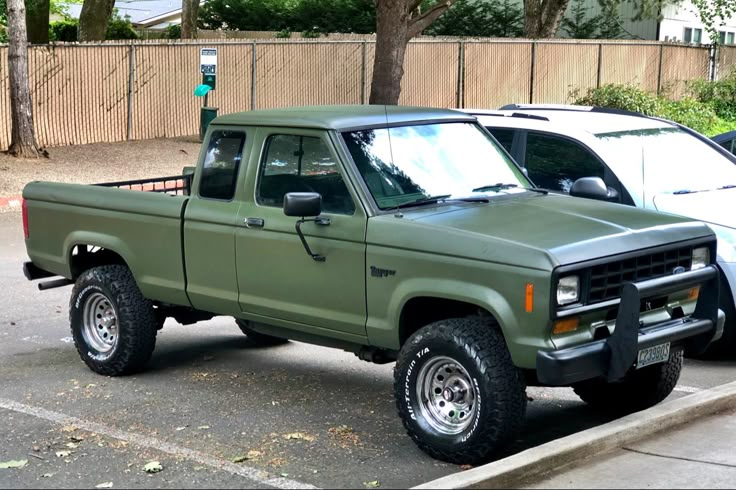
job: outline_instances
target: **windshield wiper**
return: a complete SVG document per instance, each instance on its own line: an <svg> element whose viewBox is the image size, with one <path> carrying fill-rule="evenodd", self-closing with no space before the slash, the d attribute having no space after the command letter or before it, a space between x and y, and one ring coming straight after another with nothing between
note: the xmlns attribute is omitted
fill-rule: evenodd
<svg viewBox="0 0 736 490"><path fill-rule="evenodd" d="M718 188L718 190L729 189L736 188L736 184L729 184Z"/></svg>
<svg viewBox="0 0 736 490"><path fill-rule="evenodd" d="M516 188L520 188L527 191L535 192L547 195L549 191L545 189L535 188L521 187L516 184L512 184L496 183L498 184L488 185L472 189L472 192L476 192L497 191L507 189Z"/></svg>
<svg viewBox="0 0 736 490"><path fill-rule="evenodd" d="M683 190L678 190L671 193L674 195L682 195L698 192L700 191L694 191L687 189L681 189Z"/></svg>
<svg viewBox="0 0 736 490"><path fill-rule="evenodd" d="M422 198L395 206L391 209L400 209L427 204L435 204L439 202L489 202L487 197L474 196L451 198L451 194L447 194L445 195L439 195L426 197Z"/></svg>

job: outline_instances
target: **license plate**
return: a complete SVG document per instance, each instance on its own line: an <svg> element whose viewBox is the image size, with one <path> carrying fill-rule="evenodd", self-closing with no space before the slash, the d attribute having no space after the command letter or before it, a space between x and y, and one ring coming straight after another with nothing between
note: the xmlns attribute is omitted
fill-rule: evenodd
<svg viewBox="0 0 736 490"><path fill-rule="evenodd" d="M637 369L639 369L654 364L665 362L669 360L670 350L670 343L665 343L645 349L639 351L637 363Z"/></svg>

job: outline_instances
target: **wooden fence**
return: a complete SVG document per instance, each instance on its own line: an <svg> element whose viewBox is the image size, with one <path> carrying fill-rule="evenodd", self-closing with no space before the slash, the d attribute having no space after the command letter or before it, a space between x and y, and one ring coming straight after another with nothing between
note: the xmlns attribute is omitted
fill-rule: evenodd
<svg viewBox="0 0 736 490"><path fill-rule="evenodd" d="M31 47L29 56L30 80L37 137L43 146L80 144L190 135L198 133L200 100L192 91L199 82L199 49L204 46L218 48L217 89L211 93L208 104L219 108L219 114L256 109L294 105L367 103L374 55L373 41L286 41L137 42L132 44L56 45ZM401 97L401 104L440 107L494 108L507 103L569 103L571 92L611 83L630 83L652 91L671 90L678 94L686 80L711 78L715 73L709 48L645 42L532 41L518 39L486 41L416 41L409 44ZM4 96L0 98L0 148L8 149L10 134L10 111L7 65L7 47L0 46L0 83ZM715 59L719 74L729 71L736 63L736 48L722 48Z"/></svg>

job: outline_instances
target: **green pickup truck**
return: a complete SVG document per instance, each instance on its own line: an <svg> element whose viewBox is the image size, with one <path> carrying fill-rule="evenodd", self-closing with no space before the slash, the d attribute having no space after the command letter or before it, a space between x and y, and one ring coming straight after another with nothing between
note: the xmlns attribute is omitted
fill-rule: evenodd
<svg viewBox="0 0 736 490"><path fill-rule="evenodd" d="M172 178L94 186L33 182L24 189L23 218L28 256L23 268L29 280L45 279L39 289L74 284L70 302L70 326L79 355L92 370L105 375L122 375L142 369L152 355L157 333L168 316L186 324L220 315L232 316L251 341L266 345L293 339L352 351L362 360L379 363L395 362L395 395L400 417L413 440L431 456L455 463L483 462L515 437L525 415L527 385L572 386L584 401L606 410L634 411L659 403L675 388L685 350L702 351L723 332L723 313L719 311L715 237L709 228L699 222L618 205L551 194L535 187L474 117L451 111L385 106L335 106L256 111L219 117L209 126L196 169Z"/></svg>

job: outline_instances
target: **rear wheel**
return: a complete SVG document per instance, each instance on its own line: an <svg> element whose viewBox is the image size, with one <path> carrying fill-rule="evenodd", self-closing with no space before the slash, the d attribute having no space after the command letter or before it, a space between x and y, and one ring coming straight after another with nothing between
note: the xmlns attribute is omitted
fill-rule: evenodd
<svg viewBox="0 0 736 490"><path fill-rule="evenodd" d="M669 396L676 386L680 376L683 362L683 353L679 351L671 354L667 362L631 371L620 381L608 383L602 380L591 380L582 382L573 386L575 392L584 402L601 411L616 414L626 414L646 409L659 403Z"/></svg>
<svg viewBox="0 0 736 490"><path fill-rule="evenodd" d="M253 330L250 326L250 322L236 319L236 323L242 332L247 336L249 341L254 345L259 346L273 346L288 343L288 339L262 334Z"/></svg>
<svg viewBox="0 0 736 490"><path fill-rule="evenodd" d="M149 360L154 350L158 323L152 302L142 295L129 269L121 265L110 265L92 268L86 271L78 278L72 292L70 303L70 322L72 335L79 354L88 367L99 374L115 376L133 373L140 370Z"/></svg>
<svg viewBox="0 0 736 490"><path fill-rule="evenodd" d="M428 325L414 334L403 347L396 364L394 390L399 414L408 433L421 449L434 458L458 464L473 464L485 461L514 438L523 420L527 401L524 382L520 372L513 364L498 325L482 317L445 320Z"/></svg>

